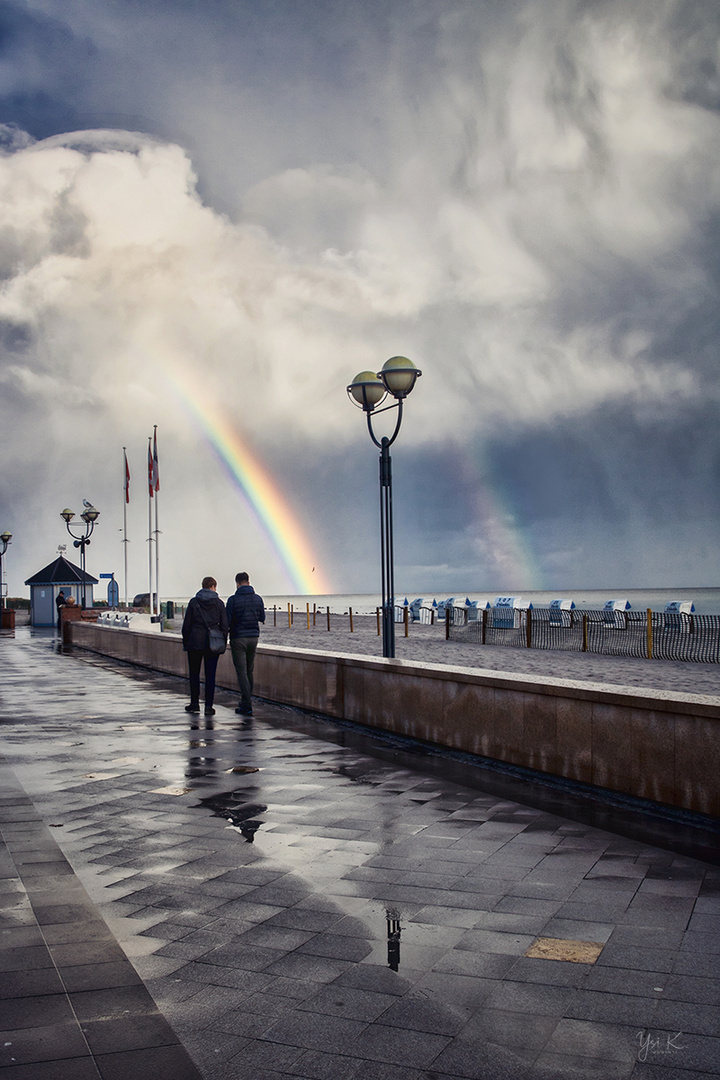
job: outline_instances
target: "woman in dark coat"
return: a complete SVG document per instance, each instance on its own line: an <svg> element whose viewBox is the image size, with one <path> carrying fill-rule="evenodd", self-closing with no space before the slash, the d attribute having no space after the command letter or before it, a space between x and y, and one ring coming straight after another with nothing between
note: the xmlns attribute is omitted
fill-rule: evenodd
<svg viewBox="0 0 720 1080"><path fill-rule="evenodd" d="M213 707L216 673L219 656L208 649L209 628L219 628L227 637L228 623L225 605L217 594L217 581L211 577L205 577L202 582L202 587L190 601L186 610L182 628L183 649L188 653L188 661L190 688L190 704L185 707L186 712L199 713L200 671L204 661L205 691L205 715L214 715L215 711Z"/></svg>

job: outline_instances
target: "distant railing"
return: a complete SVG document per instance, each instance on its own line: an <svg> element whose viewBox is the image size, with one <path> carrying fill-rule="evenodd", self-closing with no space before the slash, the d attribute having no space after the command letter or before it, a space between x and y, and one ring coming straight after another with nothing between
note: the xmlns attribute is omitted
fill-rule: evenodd
<svg viewBox="0 0 720 1080"><path fill-rule="evenodd" d="M646 611L564 610L536 608L526 609L488 608L479 613L476 621L469 621L467 608L453 608L448 628L448 639L460 642L528 648L585 652L653 659L679 660L709 663L720 663L720 616Z"/></svg>

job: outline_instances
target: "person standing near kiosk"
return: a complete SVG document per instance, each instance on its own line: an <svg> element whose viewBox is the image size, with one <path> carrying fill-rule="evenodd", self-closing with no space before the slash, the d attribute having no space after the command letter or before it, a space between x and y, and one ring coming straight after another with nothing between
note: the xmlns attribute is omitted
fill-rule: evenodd
<svg viewBox="0 0 720 1080"><path fill-rule="evenodd" d="M59 632L61 629L61 618L62 608L66 605L67 601L63 590L60 590L55 601L57 612L57 628Z"/></svg>

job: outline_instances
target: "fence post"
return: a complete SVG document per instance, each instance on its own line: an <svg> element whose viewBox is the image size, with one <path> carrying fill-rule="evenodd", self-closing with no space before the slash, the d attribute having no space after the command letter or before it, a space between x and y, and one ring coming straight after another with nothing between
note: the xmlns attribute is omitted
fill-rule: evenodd
<svg viewBox="0 0 720 1080"><path fill-rule="evenodd" d="M648 659L652 659L653 655L653 639L652 616L652 611L649 607L647 610L647 649Z"/></svg>
<svg viewBox="0 0 720 1080"><path fill-rule="evenodd" d="M450 635L450 609L446 607L445 614L445 639L449 641Z"/></svg>
<svg viewBox="0 0 720 1080"><path fill-rule="evenodd" d="M532 610L528 607L526 614L526 645L529 650L532 646Z"/></svg>
<svg viewBox="0 0 720 1080"><path fill-rule="evenodd" d="M350 632L352 633L354 632L352 607L349 607Z"/></svg>
<svg viewBox="0 0 720 1080"><path fill-rule="evenodd" d="M587 613L583 612L582 619L582 652L588 652L588 618Z"/></svg>
<svg viewBox="0 0 720 1080"><path fill-rule="evenodd" d="M292 625L291 612L291 605L288 601L288 625L289 629Z"/></svg>
<svg viewBox="0 0 720 1080"><path fill-rule="evenodd" d="M328 605L327 610L327 631L330 632L330 608Z"/></svg>
<svg viewBox="0 0 720 1080"><path fill-rule="evenodd" d="M310 619L309 602L307 602L306 604L307 624L307 628L309 632L310 626Z"/></svg>
<svg viewBox="0 0 720 1080"><path fill-rule="evenodd" d="M408 635L408 627L409 623L408 614L408 609L406 606L404 609L404 635L407 639Z"/></svg>
<svg viewBox="0 0 720 1080"><path fill-rule="evenodd" d="M487 608L483 608L482 613L482 644L485 645L486 643L486 639L487 619L488 613Z"/></svg>
<svg viewBox="0 0 720 1080"><path fill-rule="evenodd" d="M381 608L376 608L377 631L377 635L380 636L381 634L380 610Z"/></svg>
<svg viewBox="0 0 720 1080"><path fill-rule="evenodd" d="M313 608L313 629L316 625L316 604L314 601Z"/></svg>
<svg viewBox="0 0 720 1080"><path fill-rule="evenodd" d="M277 605L273 605L273 625L276 626L277 624Z"/></svg>

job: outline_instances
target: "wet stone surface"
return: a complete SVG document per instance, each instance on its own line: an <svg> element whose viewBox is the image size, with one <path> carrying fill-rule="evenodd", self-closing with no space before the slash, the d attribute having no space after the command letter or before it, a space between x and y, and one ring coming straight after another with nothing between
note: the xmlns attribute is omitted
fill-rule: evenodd
<svg viewBox="0 0 720 1080"><path fill-rule="evenodd" d="M0 800L0 957L5 981L0 1009L0 1046L12 1043L20 1058L0 1061L12 1077L192 1077L195 1066L206 1080L273 1080L295 1077L341 1080L422 1080L586 1077L693 1078L719 1075L720 872L716 865L609 830L621 809L608 808L598 829L561 795L543 802L531 785L496 783L469 764L414 754L408 748L259 702L250 720L234 715L235 696L220 694L215 717L187 717L184 682L111 664L85 653L59 653L51 633L0 639L0 714L5 762ZM537 941L567 942L571 960L560 945L542 956Z"/></svg>

